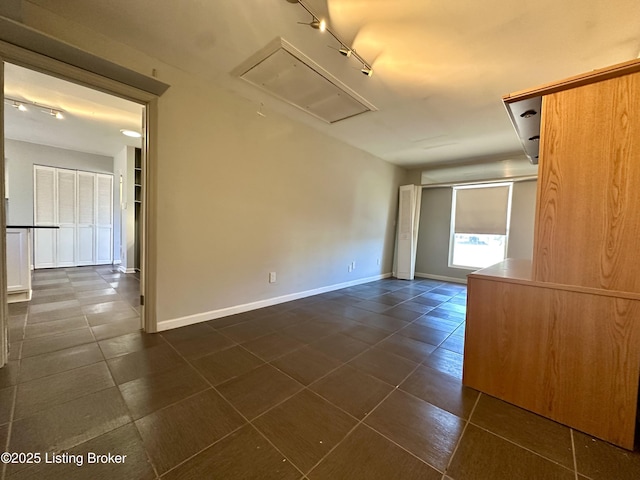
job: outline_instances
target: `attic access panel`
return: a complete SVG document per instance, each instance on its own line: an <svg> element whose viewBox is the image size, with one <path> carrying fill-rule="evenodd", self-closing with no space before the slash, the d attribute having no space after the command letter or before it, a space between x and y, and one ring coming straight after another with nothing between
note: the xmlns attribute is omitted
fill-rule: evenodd
<svg viewBox="0 0 640 480"><path fill-rule="evenodd" d="M277 38L235 69L232 73L249 83L294 106L328 123L334 123L370 111L377 110L375 107L282 38Z"/></svg>

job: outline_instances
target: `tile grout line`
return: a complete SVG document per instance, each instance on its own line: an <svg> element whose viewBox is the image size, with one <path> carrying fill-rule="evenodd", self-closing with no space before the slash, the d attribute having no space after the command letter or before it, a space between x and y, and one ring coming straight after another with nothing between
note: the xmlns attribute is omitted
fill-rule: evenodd
<svg viewBox="0 0 640 480"><path fill-rule="evenodd" d="M187 362L211 387L222 398L239 414L271 445L292 465L304 476L306 475L301 471L296 464L291 461L287 456L282 453L280 449L267 438L253 423L257 419L265 415L290 399L294 396L305 390L309 390L313 394L319 397L331 405L355 419L357 420L357 422L353 429L348 432L342 440L331 449L322 457L318 463L320 462L339 444L359 425L364 421L365 416L362 420L358 419L349 413L345 411L340 407L334 404L309 388L310 385L312 385L326 377L340 368L348 364L344 361L339 365L335 368L329 371L325 374L312 382L308 385L302 384L292 377L285 372L279 369L274 365L272 365L270 361L266 361L246 348L246 347L227 335L210 325L208 325L218 333L222 335L237 344L227 347L232 348L233 346L237 346L263 361L264 363L250 370L251 371L255 370L260 367L264 365L268 365L277 370L281 373L288 377L292 380L299 384L303 387L274 405L258 415L254 419L250 420L243 414L223 395L219 391L191 362L188 358L183 355L176 349L172 343L167 340L163 338L179 356L181 356L185 362ZM350 359L349 362L368 351L380 343L396 333L398 330L389 333L387 336L383 338L373 345L369 345L369 347ZM198 454L222 440L221 438L204 448L187 459L181 462L163 474L164 475L169 471L174 469L183 464ZM396 385L375 407L371 409L372 412L376 408L393 393L394 390L398 388ZM426 464L433 468L432 466L417 457L413 454L391 440L387 439L396 445L400 448ZM421 363L417 363L416 367L410 372L405 377L399 384L403 382L407 378L421 366ZM276 332L278 330L274 330L274 332L269 333L248 341L256 340L272 333ZM305 347L310 347L311 344L304 344L299 348L293 351L298 350ZM330 334L317 339L318 341L334 334ZM373 378L379 379L359 370L362 373ZM310 318L308 322L302 322L304 323L308 323L314 320L314 318ZM412 323L407 323L407 325L403 326L400 330L406 327ZM318 465L314 464L311 469L308 473ZM330 358L334 358L328 356L321 352L318 352ZM227 382L233 379L229 379L219 385ZM374 430L385 438L387 437ZM224 438L225 438L231 434L227 434ZM283 356L290 353L294 351L284 354ZM339 331L334 333L340 333ZM278 358L271 360L276 360ZM159 409L159 411L163 409Z"/></svg>
<svg viewBox="0 0 640 480"><path fill-rule="evenodd" d="M446 467L444 470L442 479L444 480L445 476L447 475L452 462L456 454L468 427L471 421L471 419L475 411L480 399L483 394L480 391L473 406L468 418L457 442L453 450Z"/></svg>
<svg viewBox="0 0 640 480"><path fill-rule="evenodd" d="M417 364L416 365L413 370L406 375L396 386L392 385L385 381L371 375L348 364L360 356L365 354L367 352L397 333L412 324L424 315L421 315L413 321L409 322L405 325L399 329L392 332L387 332L384 330L388 335L382 338L374 344L370 344L368 348L357 354L353 357L347 361L341 361L342 363L333 369L329 371L320 377L316 379L307 385L303 385L303 390L306 389L310 391L313 394L318 396L325 401L326 401L331 405L353 418L358 422L354 428L355 429L358 425L364 421L365 416L362 420L355 417L351 414L329 400L310 389L309 387L319 382L333 373L344 366L348 366L358 371L363 374L373 378L386 384L391 386L392 390L377 404L372 408L370 413L374 411L382 402L388 398L394 390L399 389L399 385L401 384L410 376L421 366L423 366L423 363L427 360L426 358L420 362L413 362ZM295 393L291 395L274 405L257 416L253 419L250 423L259 418L265 415L285 402L302 391L301 389ZM403 447L376 430L372 427L368 425L365 426L369 427L385 438L393 443L400 448L418 459L422 462L428 465L438 471L437 469L423 460L416 456L411 452L410 452ZM277 357L271 361L265 361L265 364L268 364L287 376L293 380L297 382L297 380L281 370L276 366L271 363L273 361L281 357ZM256 356L264 361L262 358L250 351L242 344L236 344L251 354ZM421 401L426 401L408 392L401 390L405 393ZM322 339L341 332L339 331L332 334L326 335L321 338L316 340L318 341L322 340ZM391 352L386 352L403 359L406 359L406 358ZM328 357L329 358L337 360L337 359L326 355L322 352L318 351L320 353ZM313 344L305 344L302 348L306 346L312 348L311 345ZM446 337L440 344L441 345L452 333ZM420 342L425 344L432 345L425 342ZM314 320L312 317L309 321L310 322ZM264 336L269 335L267 334L257 338L261 338ZM348 318L344 317L347 320L353 320ZM345 437L350 433L353 429L348 432L348 433ZM312 468L316 468L317 464L312 467ZM437 350L440 346L435 346ZM431 353L428 354L427 357L431 355ZM414 360L407 359L407 360L412 361ZM368 326L364 324L360 325ZM289 354L294 352L288 352ZM323 458L325 458L328 452ZM439 409L440 407L435 406ZM438 288L437 286L433 288ZM410 298L415 298L414 296ZM441 303L446 303L445 301ZM376 313L375 311L371 313ZM429 401L425 403L430 403ZM230 379L226 381L230 381ZM355 321L358 323L360 322ZM426 311L425 316L427 312ZM427 292L422 292L425 293ZM330 313L332 312L327 312ZM391 317L394 318L396 317ZM322 320L317 320L320 321ZM373 327L368 327L371 328ZM229 338L231 337L226 337ZM409 338L411 337L406 337ZM418 341L420 340L415 340ZM255 367L258 368L260 367ZM225 383L227 382L222 382ZM339 442L340 443L343 441Z"/></svg>
<svg viewBox="0 0 640 480"><path fill-rule="evenodd" d="M170 471L182 465L200 453L216 444L236 431L247 425L254 429L261 436L288 462L304 477L304 473L285 455L258 429L253 425L252 420L250 420L231 403L196 367L169 342L167 342L170 346L190 367L194 369L199 376L214 390L221 399L225 402L239 415L244 419L246 423L219 439L208 445L188 458L183 460L167 471L162 474L164 476ZM303 390L302 389L297 391L292 395L288 397L283 402Z"/></svg>
<svg viewBox="0 0 640 480"><path fill-rule="evenodd" d="M127 412L130 422L126 424L103 433L93 438L97 438L107 433L111 432L128 424L131 424L135 430L137 437L140 441L146 456L147 460L156 478L160 478L156 467L152 461L146 448L145 448L143 440L133 418L126 402L123 396L118 383L117 382L102 349L88 320L87 314L83 314L88 325L92 336L103 358L103 360L120 398ZM82 442L80 445L87 442ZM117 292L116 295L120 296ZM101 279L102 275L100 275Z"/></svg>
<svg viewBox="0 0 640 480"><path fill-rule="evenodd" d="M78 368L82 368L96 364L104 361L110 376L114 384L113 386L107 387L103 389L69 400L69 401L60 403L55 406L62 405L94 393L105 390L108 388L116 387L124 405L126 408L126 403L123 398L113 375L109 367L105 357L91 328L89 328L91 335L94 340L91 342L84 343L76 346L86 345L94 343L98 348L102 356L103 360L79 367L70 369L63 372L57 372L60 373L64 373L70 371L76 370ZM16 383L16 389L14 393L14 399L11 414L11 420L9 424L9 429L8 431L6 444L8 449L10 442L10 440L13 424L15 421L15 413L17 397L19 383ZM105 434L109 433L123 426L133 422L131 415L129 413L130 422L120 426L104 432L97 436L90 439L84 441L69 448L73 448L76 447L101 436ZM19 357L17 380L19 376L23 360L21 351ZM2 478L4 479L6 472L7 465L4 463L2 471ZM22 417L24 418L28 418L34 415L40 414L47 410L46 408L37 412L36 412L28 417ZM28 322L29 313L27 313L25 320L25 329ZM89 327L88 320L86 316L83 312L82 316ZM61 349L50 352L44 352L42 355L55 352L64 350L65 349ZM153 464L149 462L152 467L157 479L157 473ZM54 374L34 379L34 381L44 378L50 377ZM39 355L35 355L27 358L33 358ZM74 294L75 296L78 292L74 290ZM24 469L18 470L20 471L24 470L29 467L25 467ZM68 332L64 332L59 335L62 335ZM40 323L48 323L46 322L37 322ZM20 348L22 351L22 343ZM73 348L72 346L67 348ZM139 431L138 436L139 438ZM145 451L146 454L146 448Z"/></svg>
<svg viewBox="0 0 640 480"><path fill-rule="evenodd" d="M306 472L306 476L310 473L336 449L340 445L348 438L355 429L364 424L364 426L372 430L418 460L439 472L439 470L392 440L369 425L364 423L364 420L373 412L390 396L399 388L396 386L379 402L361 419L359 419L327 399L312 391L311 392L317 395L335 407L351 416L357 420L357 422L352 429L350 429L342 439L338 442ZM419 363L413 370L406 375L398 385L402 383L420 367Z"/></svg>
<svg viewBox="0 0 640 480"><path fill-rule="evenodd" d="M18 386L16 383L12 398L12 404L9 419L7 430L7 435L4 446L3 451L8 453L10 443L13 426L18 388ZM6 476L6 471L8 467L8 463L2 462L2 466L0 470L0 479L4 480ZM20 362L18 365L18 372L19 370Z"/></svg>
<svg viewBox="0 0 640 480"><path fill-rule="evenodd" d="M577 458L575 444L574 433L573 428L570 428L571 443L572 449L573 462L574 468L575 480L579 480L578 473L577 462Z"/></svg>
<svg viewBox="0 0 640 480"><path fill-rule="evenodd" d="M288 400L295 395L299 393L305 389L308 389L308 386L302 385L302 389L296 392L290 396L286 398L266 411L262 413L250 421L240 412L222 395L220 393L216 387L205 377L199 372L197 368L194 367L191 361L178 352L171 342L167 341L163 336L163 341L170 345L170 347L178 353L178 355L182 357L186 362L192 368L203 378L206 384L210 385L212 389L222 397L233 409L239 413L241 417L245 419L256 431L264 437L266 441L272 445L281 455L282 453L278 448L267 438L263 435L261 431L253 424L253 421L258 418L265 414L272 409L275 408ZM409 322L401 328L397 330L390 332L386 332L389 334L374 344L370 344L367 348L353 357L347 361L340 360L341 364L327 373L310 384L311 385L325 377L329 375L336 370L342 367L342 366L349 365L349 362L355 359L366 352L379 345L379 344L408 326L416 321L421 318L429 312L425 312L419 316L415 319L413 321ZM258 355L248 350L245 346L240 344L234 340L230 339L234 342L234 346L240 346L244 350L248 351L251 355L255 355L256 357L261 359L264 363L262 364L267 364L277 369L272 363L276 359L300 349L306 347L311 347L312 344L304 343L297 348L289 352L284 353L284 354L269 361L267 361ZM371 411L372 412L383 402L389 397L398 386L396 388L392 389L390 393L377 404ZM422 361L417 363L416 367L407 375L403 381L409 376L426 361L426 359ZM210 447L214 444L225 438L244 426L243 424L242 426L226 435L209 446L205 447L205 449ZM364 324L362 324L356 320L345 317L340 316L340 317L350 321L354 321L354 322L364 326L371 326ZM210 325L213 331L215 331L219 333L227 338L230 338L220 331L214 327ZM323 398L325 397L320 396L316 393L310 390L311 393L318 396L329 403L329 404L334 405L329 401ZM360 419L354 428L355 428L362 423L364 423L366 416L361 420ZM421 292L420 294L405 300L404 302L408 301L427 292ZM94 343L99 343L95 337L93 330L91 330L92 336L94 339ZM317 321L322 322L316 318L309 318L308 322ZM182 462L171 469L175 468L188 460L193 457L188 457L190 458ZM315 340L317 341L334 334L330 334ZM387 352L400 358L407 358L405 357L399 356L391 352ZM286 372L282 372L279 368L278 371L291 378ZM397 304L393 306L390 306L389 309L402 305L401 304ZM277 329L279 330L274 330L270 333L276 333L283 329ZM299 471L300 471L293 462L289 462ZM365 372L362 371L360 372L368 376L371 376ZM339 407L335 405L334 406L341 411L344 411ZM284 312L274 312L275 315L279 314ZM369 312L374 313L384 314L383 312ZM154 473L158 476L157 472L154 467ZM450 335L445 338L441 344L447 339ZM379 434L376 430L371 427L367 426L369 428L371 428ZM109 370L113 379L113 373L112 375L110 368ZM329 311L328 314L335 315ZM389 439L388 440L395 444L396 443ZM198 392L193 395L196 395L202 392ZM136 423L133 419L131 423ZM406 451L404 448L398 445L402 449ZM341 332L339 331L334 333L336 334ZM347 414L351 416L348 412L344 412ZM197 452L194 456L198 454L201 452ZM282 455L284 458L288 458L284 455ZM104 353L101 352L103 356L104 359ZM422 462L427 463L420 459L419 459ZM433 289L437 288L436 285ZM295 381L298 383L297 380L293 379ZM45 353L51 353L50 351ZM326 356L324 353L320 352L321 353ZM384 380L383 383L387 383ZM179 403L179 401L173 403ZM412 455L411 452L407 452ZM395 289L400 290L401 288ZM328 356L332 359L333 357ZM372 377L380 380L373 376ZM451 297L452 299L455 295ZM441 303L446 303L445 301ZM419 311L415 313L420 313ZM402 320L401 318L397 320ZM350 368L355 368L354 366ZM117 388L119 386L116 384ZM167 408L167 406L162 408ZM131 420L133 418L130 416ZM154 465L150 462L152 466ZM385 438L385 436L381 434ZM17 387L16 392L17 394ZM15 396L14 401L15 403ZM86 321L86 315L85 318ZM435 347L438 348L438 346ZM139 431L138 434L139 437ZM438 307L433 307L436 308ZM394 318L396 317L391 317ZM244 322L239 322L242 323ZM260 338L262 337L257 337ZM412 337L407 337L410 338ZM360 339L355 339L358 340ZM106 362L106 357L105 360ZM115 385L115 380L114 383ZM191 397L186 397L189 398ZM161 410L163 409L158 409Z"/></svg>
<svg viewBox="0 0 640 480"><path fill-rule="evenodd" d="M574 471L569 467L565 466L556 460L549 458L535 451L508 438L494 432L485 427L481 426L470 421L471 425L513 445L547 461L565 469L569 471Z"/></svg>
<svg viewBox="0 0 640 480"><path fill-rule="evenodd" d="M22 352L23 342L21 342L19 350L20 350L17 362L16 382L12 400L12 404L9 421L8 425L4 451L9 451L12 433L13 433L14 420L18 391L18 380L22 364ZM9 464L3 462L0 477L3 480L6 478L6 473ZM25 329L28 319L28 312L25 316Z"/></svg>

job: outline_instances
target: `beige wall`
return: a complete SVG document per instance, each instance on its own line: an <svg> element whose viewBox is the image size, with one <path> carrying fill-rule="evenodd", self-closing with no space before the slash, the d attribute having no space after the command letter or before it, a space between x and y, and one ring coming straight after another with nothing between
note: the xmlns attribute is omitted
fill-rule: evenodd
<svg viewBox="0 0 640 480"><path fill-rule="evenodd" d="M147 74L155 67L160 79L172 86L159 100L157 164L153 165L158 177L157 202L157 246L158 321L168 320L375 276L391 271L398 186L405 181L406 171L274 113L267 112L266 119L256 115L256 104L212 85L209 80L187 75L141 53L94 34L82 28L31 8L26 16L27 23L100 56ZM277 271L278 283L268 284L269 271ZM348 273L347 264L356 261L356 271Z"/></svg>
<svg viewBox="0 0 640 480"><path fill-rule="evenodd" d="M424 189L422 195L421 214L418 237L418 244L416 256L416 273L461 279L466 279L466 275L473 270L448 267L450 232L452 192L452 187L440 188ZM536 181L514 182L512 197L512 203L507 258L526 258L531 259L533 248L533 236L536 193Z"/></svg>

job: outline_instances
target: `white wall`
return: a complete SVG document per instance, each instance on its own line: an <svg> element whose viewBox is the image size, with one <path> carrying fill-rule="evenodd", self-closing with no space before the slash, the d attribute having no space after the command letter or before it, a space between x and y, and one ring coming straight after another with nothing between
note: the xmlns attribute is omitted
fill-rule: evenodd
<svg viewBox="0 0 640 480"><path fill-rule="evenodd" d="M149 233L157 240L157 311L159 322L370 277L390 272L395 232L398 186L405 181L406 171L275 113L267 112L266 119L257 115L255 104L227 91L215 87L210 80L181 72L151 57L34 7L27 16L30 25L110 60L147 74L156 69L161 80L172 86L159 100L157 163L151 167L157 172L157 230ZM268 284L269 271L277 271L278 283ZM347 273L347 264L356 260L356 271Z"/></svg>
<svg viewBox="0 0 640 480"><path fill-rule="evenodd" d="M452 187L438 188L424 189L422 195L421 214L418 237L418 244L416 256L416 273L461 279L465 279L472 270L448 267L451 217ZM507 257L531 259L533 251L533 237L536 194L536 181L514 182L512 196L512 204L508 245Z"/></svg>
<svg viewBox="0 0 640 480"><path fill-rule="evenodd" d="M130 271L134 268L135 232L134 199L135 201L134 182L135 147L126 146L114 158L114 177L116 204L114 215L118 217L121 225L121 230L118 243L119 247L117 253L121 261L121 267ZM121 175L123 180L122 191L122 198L119 200L120 190L119 184Z"/></svg>

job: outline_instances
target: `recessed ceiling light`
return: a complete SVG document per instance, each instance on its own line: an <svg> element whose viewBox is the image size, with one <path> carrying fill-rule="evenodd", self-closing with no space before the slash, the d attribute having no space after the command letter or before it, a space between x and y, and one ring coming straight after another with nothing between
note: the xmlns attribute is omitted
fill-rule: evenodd
<svg viewBox="0 0 640 480"><path fill-rule="evenodd" d="M134 138L139 138L142 136L141 133L134 131L125 129L121 129L120 131L123 135Z"/></svg>

